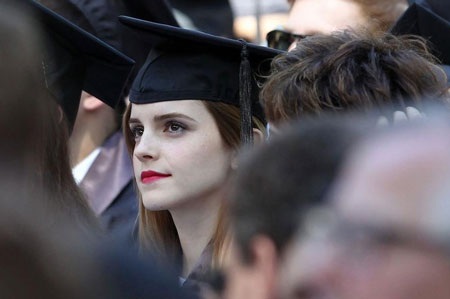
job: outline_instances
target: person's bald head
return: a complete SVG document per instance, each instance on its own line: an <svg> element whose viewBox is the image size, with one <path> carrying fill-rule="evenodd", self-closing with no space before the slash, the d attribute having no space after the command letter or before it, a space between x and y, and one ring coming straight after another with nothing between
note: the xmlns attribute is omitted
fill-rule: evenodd
<svg viewBox="0 0 450 299"><path fill-rule="evenodd" d="M339 211L356 220L360 220L382 222L389 225L397 225L409 230L428 230L433 206L443 192L450 191L448 187L450 180L450 128L446 125L429 125L407 128L401 128L391 133L381 135L367 141L354 151L352 158L348 162L335 189L333 199Z"/></svg>

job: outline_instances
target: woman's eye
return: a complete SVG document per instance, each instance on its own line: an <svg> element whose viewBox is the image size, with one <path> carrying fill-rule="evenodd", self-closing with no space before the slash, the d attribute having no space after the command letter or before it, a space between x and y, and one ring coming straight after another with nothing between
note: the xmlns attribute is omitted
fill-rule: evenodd
<svg viewBox="0 0 450 299"><path fill-rule="evenodd" d="M166 128L165 130L170 133L181 133L186 128L183 124L176 122L171 121L166 124Z"/></svg>
<svg viewBox="0 0 450 299"><path fill-rule="evenodd" d="M134 127L130 129L132 130L131 131L134 138L136 139L142 136L144 131L145 130L141 127Z"/></svg>

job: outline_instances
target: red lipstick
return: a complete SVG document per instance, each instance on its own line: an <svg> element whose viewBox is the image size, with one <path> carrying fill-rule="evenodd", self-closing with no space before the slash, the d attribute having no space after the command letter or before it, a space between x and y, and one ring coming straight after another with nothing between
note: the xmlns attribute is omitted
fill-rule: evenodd
<svg viewBox="0 0 450 299"><path fill-rule="evenodd" d="M154 171L144 171L142 172L141 173L141 182L145 184L151 183L157 180L165 178L171 176L170 174L165 174Z"/></svg>

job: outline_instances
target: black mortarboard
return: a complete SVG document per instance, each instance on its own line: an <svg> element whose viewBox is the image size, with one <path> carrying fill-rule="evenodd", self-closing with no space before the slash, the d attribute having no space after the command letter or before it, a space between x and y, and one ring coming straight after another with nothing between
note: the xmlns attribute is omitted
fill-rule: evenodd
<svg viewBox="0 0 450 299"><path fill-rule="evenodd" d="M450 1L446 0L409 0L409 4L416 3L422 5L422 6L427 8L448 21L450 21Z"/></svg>
<svg viewBox="0 0 450 299"><path fill-rule="evenodd" d="M131 16L137 18L146 20L165 24L173 26L179 26L179 25L172 11L171 5L165 0L154 0L150 1L134 0L123 0L123 2Z"/></svg>
<svg viewBox="0 0 450 299"><path fill-rule="evenodd" d="M134 0L124 0L120 1L114 0L67 0L77 7L83 14L94 30L93 34L122 52L136 61L136 71L140 68L144 62L150 48L147 43L143 43L140 39L133 35L128 34L119 23L118 18L119 15L127 15L146 20L175 26L179 26L174 16L171 8L166 0L154 0L150 1Z"/></svg>
<svg viewBox="0 0 450 299"><path fill-rule="evenodd" d="M194 99L223 102L241 107L241 117L242 139L245 144L251 142L251 118L252 114L263 120L263 114L258 100L259 91L257 79L257 75L264 74L269 71L270 61L274 56L281 53L280 51L232 39L215 36L200 32L145 21L133 18L121 16L120 21L134 31L153 46L145 64L141 69L132 86L130 93L130 102L140 104L174 100Z"/></svg>
<svg viewBox="0 0 450 299"><path fill-rule="evenodd" d="M150 46L134 35L129 33L129 31L120 24L118 18L119 15L127 15L155 22L162 23L174 26L179 26L173 14L170 6L166 0L154 0L150 1L130 0L40 0L44 5L90 33L94 35L111 46L133 59L136 63L124 92L124 96L126 96L132 82L138 71L145 61L147 55L150 50Z"/></svg>
<svg viewBox="0 0 450 299"><path fill-rule="evenodd" d="M391 33L398 35L409 34L421 36L430 42L431 49L434 55L439 59L442 66L447 75L448 81L450 85L450 23L427 8L417 3L413 3L405 12L391 29Z"/></svg>
<svg viewBox="0 0 450 299"><path fill-rule="evenodd" d="M114 108L120 99L123 87L135 62L99 39L33 0L28 0L30 7L42 26L45 45L45 49L43 57L43 69L47 88L63 109L69 122L70 129L72 128L77 114L82 89Z"/></svg>

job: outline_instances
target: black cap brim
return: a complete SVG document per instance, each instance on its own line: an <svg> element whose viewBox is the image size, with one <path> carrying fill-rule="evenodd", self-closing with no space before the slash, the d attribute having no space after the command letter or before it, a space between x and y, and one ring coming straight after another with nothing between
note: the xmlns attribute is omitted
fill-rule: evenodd
<svg viewBox="0 0 450 299"><path fill-rule="evenodd" d="M162 44L166 42L182 45L189 50L201 49L206 47L216 52L230 53L231 50L235 55L239 56L241 52L243 45L241 41L237 40L213 35L198 31L191 30L138 19L126 16L119 16L120 22L137 32L142 39L153 45ZM254 57L255 59L272 58L276 55L284 52L278 50L246 42L249 53L249 57Z"/></svg>

